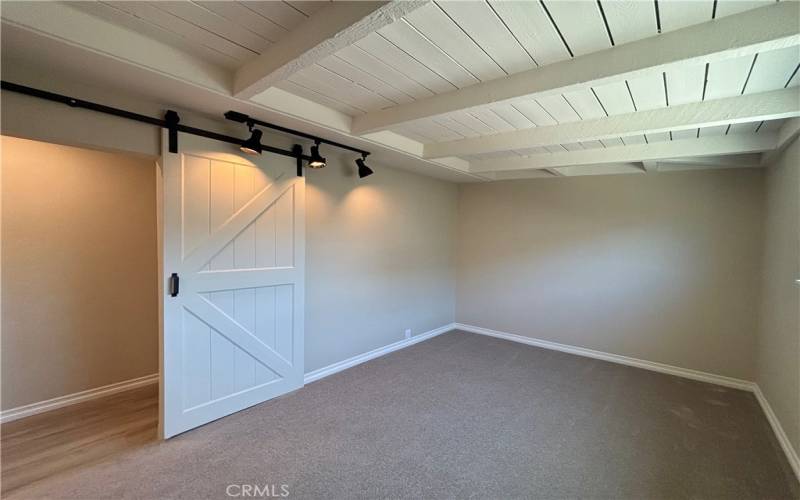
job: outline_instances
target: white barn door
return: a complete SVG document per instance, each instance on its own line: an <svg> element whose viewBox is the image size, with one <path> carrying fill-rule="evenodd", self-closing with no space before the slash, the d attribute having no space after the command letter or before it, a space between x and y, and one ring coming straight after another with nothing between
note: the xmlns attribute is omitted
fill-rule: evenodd
<svg viewBox="0 0 800 500"><path fill-rule="evenodd" d="M168 153L165 129L161 147L164 176L164 257L164 322L162 344L162 435L167 438L303 386L304 228L304 179L295 176L295 159L270 154L245 156L235 146L186 134L179 134L179 154ZM178 294L172 297L171 282L173 272L177 274Z"/></svg>

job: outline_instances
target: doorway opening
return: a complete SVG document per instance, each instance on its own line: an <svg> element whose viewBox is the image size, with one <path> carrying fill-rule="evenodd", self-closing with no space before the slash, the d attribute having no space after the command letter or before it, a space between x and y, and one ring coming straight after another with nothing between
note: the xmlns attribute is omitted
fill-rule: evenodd
<svg viewBox="0 0 800 500"><path fill-rule="evenodd" d="M2 495L64 470L75 468L158 439L159 399L159 268L158 175L154 159L2 136L2 148L2 380Z"/></svg>

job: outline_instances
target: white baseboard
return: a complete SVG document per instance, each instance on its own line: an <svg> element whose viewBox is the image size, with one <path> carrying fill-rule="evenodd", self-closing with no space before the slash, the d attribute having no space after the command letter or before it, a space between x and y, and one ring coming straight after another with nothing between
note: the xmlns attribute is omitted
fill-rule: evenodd
<svg viewBox="0 0 800 500"><path fill-rule="evenodd" d="M321 368L305 374L303 383L307 384L336 373L373 359L398 350L415 344L455 329L455 324L453 323L432 330L388 345Z"/></svg>
<svg viewBox="0 0 800 500"><path fill-rule="evenodd" d="M758 385L755 385L753 391L765 414L795 474L800 482L800 458L782 427L777 417L773 411L769 403Z"/></svg>
<svg viewBox="0 0 800 500"><path fill-rule="evenodd" d="M475 326L456 323L456 328L462 330L473 333L495 337L511 341L591 358L598 359L659 372L733 388L750 391L754 390L755 382L724 376L709 373L625 356L538 339L515 334L497 331Z"/></svg>
<svg viewBox="0 0 800 500"><path fill-rule="evenodd" d="M157 383L159 379L159 373L149 375L112 384L75 393L50 399L45 401L30 404L7 410L0 412L0 423L4 423L78 403L136 388L151 384Z"/></svg>
<svg viewBox="0 0 800 500"><path fill-rule="evenodd" d="M456 329L534 346L636 367L727 387L745 390L753 393L760 404L796 476L800 481L800 460L780 423L758 385L753 382L665 364L563 344L533 338L464 324L455 323Z"/></svg>

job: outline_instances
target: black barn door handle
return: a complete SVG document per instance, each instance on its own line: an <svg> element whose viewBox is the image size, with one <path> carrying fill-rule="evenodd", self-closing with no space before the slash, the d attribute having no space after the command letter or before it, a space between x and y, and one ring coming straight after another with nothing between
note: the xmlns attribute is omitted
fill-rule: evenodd
<svg viewBox="0 0 800 500"><path fill-rule="evenodd" d="M177 273L172 273L169 279L169 293L171 297L176 297L179 292L179 277Z"/></svg>

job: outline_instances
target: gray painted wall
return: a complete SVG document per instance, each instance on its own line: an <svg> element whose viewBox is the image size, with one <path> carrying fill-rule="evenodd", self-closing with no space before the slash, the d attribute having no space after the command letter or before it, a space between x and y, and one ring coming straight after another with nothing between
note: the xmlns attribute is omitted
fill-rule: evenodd
<svg viewBox="0 0 800 500"><path fill-rule="evenodd" d="M762 238L763 171L752 169L664 173L660 174L542 179L461 186L459 202L457 276L457 322L486 328L745 379L753 380L759 291Z"/></svg>
<svg viewBox="0 0 800 500"><path fill-rule="evenodd" d="M415 335L452 323L455 312L455 277L454 260L458 189L456 185L388 168L375 168L376 174L360 181L353 171L352 157L344 161L332 161L324 171L307 172L306 372L314 370L402 339L407 328Z"/></svg>
<svg viewBox="0 0 800 500"><path fill-rule="evenodd" d="M793 280L800 278L800 141L796 140L779 159L767 169L766 186L765 248L763 265L764 277L762 288L761 317L757 347L756 380L796 451L800 451L800 287Z"/></svg>

